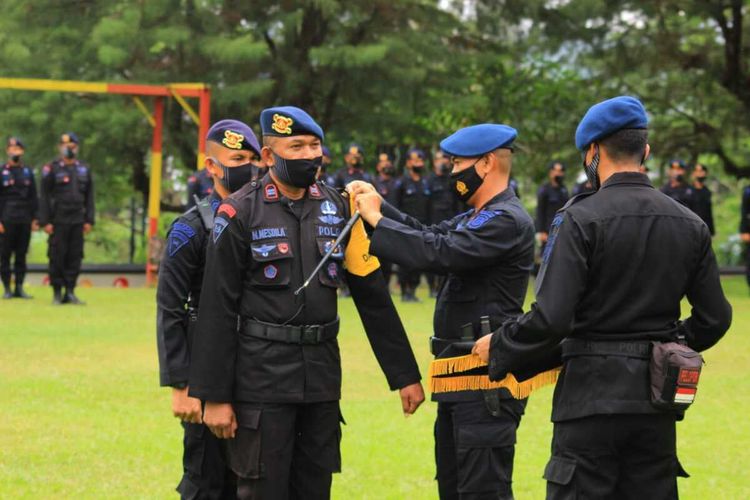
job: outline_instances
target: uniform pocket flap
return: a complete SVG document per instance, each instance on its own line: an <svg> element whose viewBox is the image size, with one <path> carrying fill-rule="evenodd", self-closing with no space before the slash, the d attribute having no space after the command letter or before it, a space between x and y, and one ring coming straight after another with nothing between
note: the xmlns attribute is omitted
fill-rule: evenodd
<svg viewBox="0 0 750 500"><path fill-rule="evenodd" d="M459 426L457 437L457 447L480 448L494 448L514 445L516 441L516 429L514 424L502 421L502 424L472 424Z"/></svg>
<svg viewBox="0 0 750 500"><path fill-rule="evenodd" d="M572 479L577 465L575 460L566 458L553 456L550 459L545 469L543 477L546 480L553 483L561 485L568 485Z"/></svg>
<svg viewBox="0 0 750 500"><path fill-rule="evenodd" d="M245 428L252 429L258 429L259 427L261 415L261 409L256 409L238 408L236 416L238 422L238 426Z"/></svg>

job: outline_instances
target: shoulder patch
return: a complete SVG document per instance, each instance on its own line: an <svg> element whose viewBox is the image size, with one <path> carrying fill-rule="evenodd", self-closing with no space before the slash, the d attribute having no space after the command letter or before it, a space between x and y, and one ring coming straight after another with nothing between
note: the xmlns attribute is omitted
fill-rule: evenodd
<svg viewBox="0 0 750 500"><path fill-rule="evenodd" d="M560 226L562 225L564 218L564 213L557 213L554 218L551 224L549 234L548 240L545 246L543 255L542 256L542 262L545 263L547 262L550 256L558 235Z"/></svg>
<svg viewBox="0 0 750 500"><path fill-rule="evenodd" d="M470 229L479 229L490 220L500 215L504 211L500 210L483 210L473 218L466 226Z"/></svg>
<svg viewBox="0 0 750 500"><path fill-rule="evenodd" d="M226 218L222 217L219 217L214 220L213 237L213 242L216 243L223 232L226 228L230 222Z"/></svg>
<svg viewBox="0 0 750 500"><path fill-rule="evenodd" d="M182 222L176 222L172 227L169 234L168 245L168 253L170 257L174 256L180 249L188 243L190 239L194 237L196 234L195 230L190 226Z"/></svg>

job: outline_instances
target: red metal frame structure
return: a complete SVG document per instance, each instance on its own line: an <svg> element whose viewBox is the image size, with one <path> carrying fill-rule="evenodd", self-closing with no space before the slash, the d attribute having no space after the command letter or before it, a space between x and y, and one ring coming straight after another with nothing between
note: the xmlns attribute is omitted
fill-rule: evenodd
<svg viewBox="0 0 750 500"><path fill-rule="evenodd" d="M151 168L149 184L149 198L148 209L149 225L148 260L146 266L146 282L148 286L154 284L157 267L151 260L153 243L157 233L160 210L160 201L162 174L162 149L164 98L173 97L198 126L198 140L197 169L203 168L205 154L205 140L210 120L210 87L202 83L178 83L162 85L155 85L35 79L0 78L0 89L10 89L32 91L68 92L79 93L98 93L130 95L139 109L143 112L153 129L151 152ZM150 96L155 99L152 114L139 97ZM195 112L184 98L199 98L199 113Z"/></svg>

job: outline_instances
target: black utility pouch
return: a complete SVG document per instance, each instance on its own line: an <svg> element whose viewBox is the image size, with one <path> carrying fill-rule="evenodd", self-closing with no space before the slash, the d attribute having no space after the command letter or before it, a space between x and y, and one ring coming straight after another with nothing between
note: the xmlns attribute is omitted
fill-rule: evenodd
<svg viewBox="0 0 750 500"><path fill-rule="evenodd" d="M652 342L652 351L649 369L650 373L651 397L652 404L661 410L668 411L685 411L694 401L703 363L703 356L680 341L664 343L660 342Z"/></svg>

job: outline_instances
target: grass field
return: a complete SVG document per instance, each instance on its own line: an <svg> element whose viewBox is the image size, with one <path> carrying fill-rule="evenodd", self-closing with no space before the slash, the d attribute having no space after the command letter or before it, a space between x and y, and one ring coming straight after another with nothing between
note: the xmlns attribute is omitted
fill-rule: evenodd
<svg viewBox="0 0 750 500"><path fill-rule="evenodd" d="M155 333L154 290L82 289L80 295L90 304L86 307L51 307L49 290L35 288L35 301L0 301L0 436L0 498L93 498L177 498L173 490L180 477L181 428L170 412L169 391L158 387ZM343 473L334 477L334 499L436 499L432 453L432 424L436 406L426 403L414 417L403 418L396 394L390 393L369 349L351 300L340 300L344 328L340 336L344 370L343 412L347 421L343 441ZM734 323L725 340L707 354L698 401L678 427L680 460L693 478L679 481L682 498L750 499L750 383L750 295L742 278L729 278L723 282L734 308ZM541 476L549 452L551 387L533 394L519 432L513 485L518 499L543 499L545 485ZM426 338L430 335L433 300L418 304L398 304L424 374L429 360Z"/></svg>

